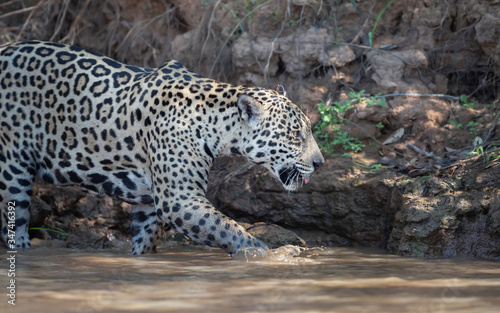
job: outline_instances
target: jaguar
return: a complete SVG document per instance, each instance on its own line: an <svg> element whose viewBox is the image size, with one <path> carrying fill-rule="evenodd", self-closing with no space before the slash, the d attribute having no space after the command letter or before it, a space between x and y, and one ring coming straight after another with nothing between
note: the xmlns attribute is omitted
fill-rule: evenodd
<svg viewBox="0 0 500 313"><path fill-rule="evenodd" d="M0 47L0 235L7 246L26 248L31 247L28 233L31 199L35 177L49 184L79 186L91 192L114 197L134 205L131 213L132 255L155 252L160 227L165 223L196 242L225 249L229 254L250 246L267 248L266 244L252 236L233 220L217 211L205 196L210 168L216 157L223 154L242 154L251 162L264 166L280 181L285 190L292 191L309 181L312 174L325 162L311 131L311 122L301 110L286 97L283 86L279 86L276 90L223 83L194 73L174 59L155 69L128 65L76 46L44 41L28 41Z"/></svg>

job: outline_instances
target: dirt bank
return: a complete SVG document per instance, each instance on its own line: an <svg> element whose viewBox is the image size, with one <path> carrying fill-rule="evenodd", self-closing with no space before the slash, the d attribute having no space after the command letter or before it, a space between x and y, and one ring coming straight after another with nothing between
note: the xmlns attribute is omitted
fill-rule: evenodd
<svg viewBox="0 0 500 313"><path fill-rule="evenodd" d="M500 5L490 1L393 1L322 1L318 0L220 1L62 1L31 1L32 7L24 7L22 1L10 1L0 4L0 43L28 39L53 40L76 44L135 65L156 67L172 57L201 74L228 82L272 88L279 83L285 86L291 99L301 106L314 123L327 160L325 167L298 193L284 193L263 168L250 166L239 159L225 160L213 167L209 197L225 213L243 221L271 222L295 230L311 243L382 246L398 254L439 257L462 255L499 259L498 192L498 136L495 131L500 83ZM57 202L59 189L41 186L37 195L41 200L42 213L33 226L50 225L49 217L54 214L56 220L71 216L73 220L56 224L73 233L75 228L100 229L96 237L106 233L122 239L126 230L127 205L106 198L98 200L71 190L75 198ZM87 208L73 215L68 214L76 206L83 205ZM56 210L49 213L47 203Z"/></svg>

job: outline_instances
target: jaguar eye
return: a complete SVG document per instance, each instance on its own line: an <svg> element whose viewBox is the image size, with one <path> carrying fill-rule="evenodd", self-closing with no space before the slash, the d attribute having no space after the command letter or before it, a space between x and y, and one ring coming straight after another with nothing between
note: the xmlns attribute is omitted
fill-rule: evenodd
<svg viewBox="0 0 500 313"><path fill-rule="evenodd" d="M304 140L305 139L304 134L301 130L296 130L292 132L292 135L294 139Z"/></svg>

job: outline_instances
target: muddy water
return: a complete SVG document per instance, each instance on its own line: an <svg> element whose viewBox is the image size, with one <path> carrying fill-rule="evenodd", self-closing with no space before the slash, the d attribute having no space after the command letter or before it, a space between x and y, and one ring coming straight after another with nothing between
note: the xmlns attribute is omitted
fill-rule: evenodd
<svg viewBox="0 0 500 313"><path fill-rule="evenodd" d="M272 257L256 258L241 256L231 259L222 250L202 247L168 246L160 249L158 255L128 256L127 251L107 250L79 250L48 248L34 248L28 251L19 251L16 256L16 307L9 305L6 293L8 264L6 250L1 250L0 272L1 294L0 312L500 312L500 263L474 260L433 260L397 257L378 250L343 248L305 251L299 259L278 253Z"/></svg>

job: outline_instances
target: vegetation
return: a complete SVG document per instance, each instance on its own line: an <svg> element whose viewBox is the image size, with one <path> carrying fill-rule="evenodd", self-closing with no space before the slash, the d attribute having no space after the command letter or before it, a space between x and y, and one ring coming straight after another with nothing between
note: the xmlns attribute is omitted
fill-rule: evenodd
<svg viewBox="0 0 500 313"><path fill-rule="evenodd" d="M64 238L65 237L69 236L70 234L63 230L59 228L55 227L50 227L46 228L40 227L31 227L28 229L33 230L38 230L43 231L49 233L54 233Z"/></svg>
<svg viewBox="0 0 500 313"><path fill-rule="evenodd" d="M350 110L354 108L357 103L364 102L367 107L374 106L387 107L386 101L386 97L395 95L389 95L383 96L379 94L374 96L366 97L362 94L366 91L362 90L358 92L350 91L348 100L329 102L330 101L318 103L318 110L320 114L320 118L314 129L314 134L321 149L331 155L344 151L343 156L352 157L355 153L360 152L365 148L365 144L358 139L350 135L346 129L349 129L346 124L351 124L357 127L360 127L345 117L346 113ZM474 100L468 98L463 94L459 97L455 97L461 105L460 114L454 114L454 120L449 121L449 124L454 126L457 131L463 127L469 134L475 137L473 141L473 150L466 154L470 156L476 155L484 158L485 166L489 166L500 159L500 155L496 146L489 143L484 143L480 136L482 132L480 122L473 120L479 116L478 114L471 116L471 111L476 104ZM377 163L371 164L362 164L371 172L375 172L381 169L383 166ZM497 105L485 105L484 107L488 113L496 117L497 113L494 109ZM384 127L383 122L379 122L373 126L381 129ZM374 137L374 141L369 143L370 145L381 144ZM496 123L496 119L493 123L493 128ZM433 156L430 152L427 156ZM468 121L463 119L467 116ZM463 124L458 120L462 119Z"/></svg>
<svg viewBox="0 0 500 313"><path fill-rule="evenodd" d="M463 93L460 97L460 101L461 101L464 108L468 109L472 109L474 106L474 100L468 100L466 95L464 94Z"/></svg>
<svg viewBox="0 0 500 313"><path fill-rule="evenodd" d="M379 13L375 21L372 31L368 33L370 47L373 47L373 39L375 31L377 27L379 21L381 17L387 8L392 4L393 0L389 0L382 10Z"/></svg>
<svg viewBox="0 0 500 313"><path fill-rule="evenodd" d="M320 121L316 126L314 132L320 146L324 151L330 154L334 154L337 148L339 147L346 152L361 152L365 146L360 140L352 137L347 131L343 131L342 126L349 122L345 117L346 112L353 108L354 104L364 101L366 101L367 106L372 106L376 105L382 107L387 107L385 99L379 94L368 98L363 96L364 90L358 92L351 91L349 94L349 99L342 101L336 101L331 104L322 102L318 104L318 108L320 115ZM380 123L374 126L381 128L384 126Z"/></svg>

